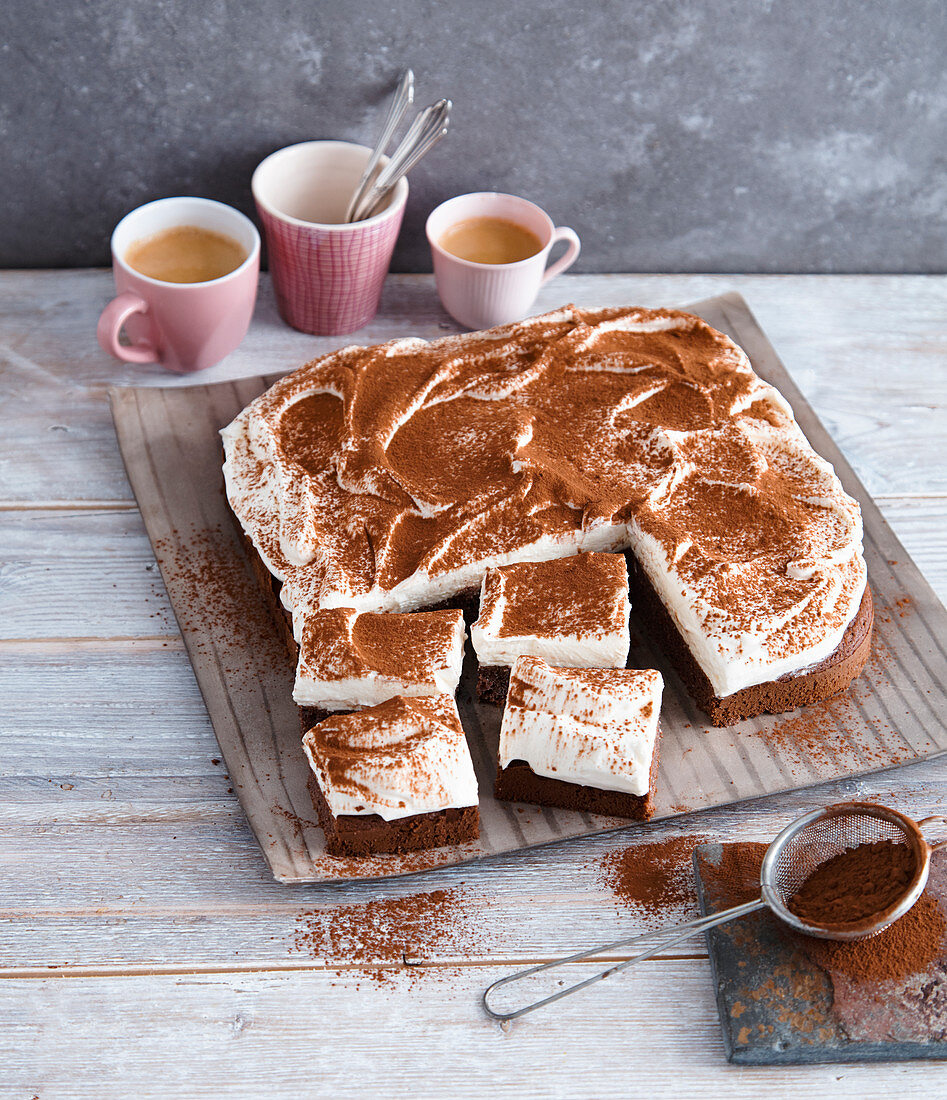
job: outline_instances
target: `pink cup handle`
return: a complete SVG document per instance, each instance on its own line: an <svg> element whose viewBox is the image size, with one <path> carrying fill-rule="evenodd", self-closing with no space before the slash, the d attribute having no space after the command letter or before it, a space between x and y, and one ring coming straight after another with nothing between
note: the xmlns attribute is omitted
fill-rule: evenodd
<svg viewBox="0 0 947 1100"><path fill-rule="evenodd" d="M114 298L105 308L101 314L97 326L97 336L100 346L108 353L120 360L131 363L144 363L158 361L159 357L157 350L151 343L143 340L132 346L122 345L119 341L119 336L124 323L135 313L147 314L149 308L147 302L134 293L127 291Z"/></svg>
<svg viewBox="0 0 947 1100"><path fill-rule="evenodd" d="M581 245L579 237L570 227L555 227L550 248L560 241L568 241L568 246L563 256L547 268L542 279L543 284L560 274L573 264L580 252Z"/></svg>

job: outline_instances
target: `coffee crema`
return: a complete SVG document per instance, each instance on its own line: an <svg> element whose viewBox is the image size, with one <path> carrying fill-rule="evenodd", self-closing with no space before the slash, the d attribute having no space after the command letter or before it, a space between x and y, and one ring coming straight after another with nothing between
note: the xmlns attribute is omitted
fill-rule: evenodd
<svg viewBox="0 0 947 1100"><path fill-rule="evenodd" d="M179 283L194 283L210 281L223 277L238 268L248 256L247 250L234 238L214 231L194 226L183 225L168 228L149 237L134 241L123 256L126 264L142 275L164 282Z"/></svg>
<svg viewBox="0 0 947 1100"><path fill-rule="evenodd" d="M514 263L528 258L539 252L543 246L539 238L530 230L514 222L503 219L490 217L477 217L458 222L446 230L438 242L441 248L459 258L475 263L499 265Z"/></svg>

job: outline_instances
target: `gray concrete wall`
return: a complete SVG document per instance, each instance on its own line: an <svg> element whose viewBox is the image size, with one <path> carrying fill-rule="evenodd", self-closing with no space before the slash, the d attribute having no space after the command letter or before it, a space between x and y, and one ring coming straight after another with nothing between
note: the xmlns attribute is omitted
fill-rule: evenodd
<svg viewBox="0 0 947 1100"><path fill-rule="evenodd" d="M0 190L0 266L104 264L111 227L125 211L151 198L184 193L212 196L250 210L249 179L253 166L273 148L315 136L373 141L396 73L407 63L417 72L419 106L449 95L455 102L452 133L412 174L410 204L394 264L396 270L431 270L422 222L435 203L458 192L494 188L521 193L544 205L557 222L574 226L585 242L579 271L944 271L947 267L947 4L942 0L608 0L449 0L430 2L279 0L88 0L5 0L0 7Z"/></svg>

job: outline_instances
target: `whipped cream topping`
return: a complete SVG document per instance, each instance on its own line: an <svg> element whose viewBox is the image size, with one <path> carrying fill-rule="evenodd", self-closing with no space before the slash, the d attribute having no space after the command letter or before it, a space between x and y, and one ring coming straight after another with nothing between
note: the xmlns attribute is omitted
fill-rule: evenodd
<svg viewBox="0 0 947 1100"><path fill-rule="evenodd" d="M520 563L487 570L482 585L479 617L470 632L480 665L509 667L521 655L539 656L551 664L569 667L624 667L630 648L628 574L623 554L583 553L574 557L534 563Z"/></svg>
<svg viewBox="0 0 947 1100"><path fill-rule="evenodd" d="M827 464L813 452L780 394L756 376L741 349L697 317L676 311L633 309L586 311L571 307L501 328L437 341L402 340L370 348L347 347L278 381L223 430L226 486L231 506L282 589L298 631L310 610L327 607L401 611L427 606L480 585L488 567L564 557L586 550L632 550L720 697L808 666L832 654L857 611L866 582L860 511Z"/></svg>
<svg viewBox="0 0 947 1100"><path fill-rule="evenodd" d="M377 814L387 821L450 808L461 808L478 804L478 787L470 754L453 697L444 695L413 698L397 696L367 710L326 718L303 736L303 749L333 816Z"/></svg>
<svg viewBox="0 0 947 1100"><path fill-rule="evenodd" d="M409 696L455 694L461 674L466 633L462 611L454 610L402 614L359 612L351 607L312 611L303 622L293 698L300 705L316 706L330 711L355 709L374 705L399 694Z"/></svg>
<svg viewBox="0 0 947 1100"><path fill-rule="evenodd" d="M642 796L649 792L651 765L657 739L663 679L657 670L551 668L543 659L520 656L512 669L510 687L500 733L499 762L502 769L515 760L524 760L537 775L583 785Z"/></svg>

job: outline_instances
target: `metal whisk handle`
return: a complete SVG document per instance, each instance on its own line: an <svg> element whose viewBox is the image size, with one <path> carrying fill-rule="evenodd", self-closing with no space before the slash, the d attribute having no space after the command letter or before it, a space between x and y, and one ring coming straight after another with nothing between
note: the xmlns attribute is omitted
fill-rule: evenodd
<svg viewBox="0 0 947 1100"><path fill-rule="evenodd" d="M502 1021L513 1020L609 977L694 935L716 926L752 913L766 906L763 898L681 924L666 927L632 937L619 940L511 974L492 983L485 991L482 999L485 1010L492 1018ZM651 942L651 947L589 978L560 990L553 994L512 1011L500 1012L491 1007L489 999L493 991L536 974L620 948Z"/></svg>

